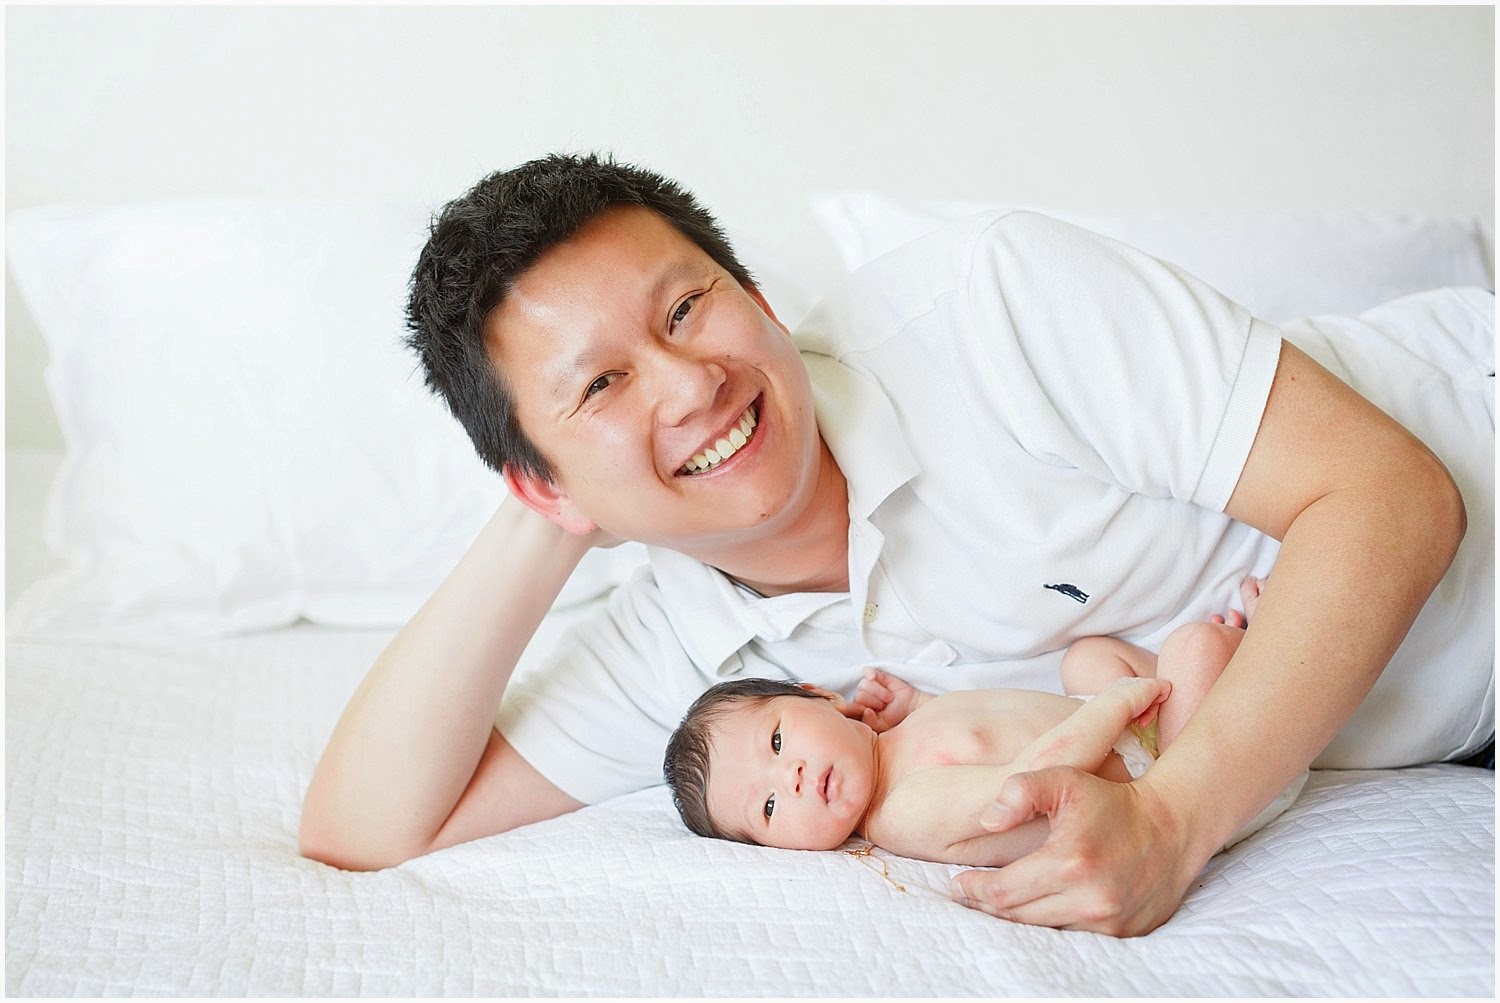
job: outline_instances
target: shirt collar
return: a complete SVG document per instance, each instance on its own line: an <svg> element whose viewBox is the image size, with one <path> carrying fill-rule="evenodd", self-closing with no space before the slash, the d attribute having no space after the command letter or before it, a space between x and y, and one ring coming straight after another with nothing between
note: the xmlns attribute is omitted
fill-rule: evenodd
<svg viewBox="0 0 1500 1003"><path fill-rule="evenodd" d="M656 581L663 595L666 612L684 649L701 672L723 676L735 674L740 664L733 656L750 641L757 638L772 643L784 640L814 613L847 598L844 593L798 593L764 598L732 580L721 571L673 550L655 546L647 548Z"/></svg>
<svg viewBox="0 0 1500 1003"><path fill-rule="evenodd" d="M800 593L762 598L719 571L679 552L659 547L646 548L667 614L686 652L701 672L721 676L733 674L741 665L734 654L756 637L768 642L781 642L816 612L848 598L846 593ZM890 401L875 382L821 353L803 351L812 383L815 412L820 432L849 484L851 525L858 528L889 495L916 475L919 467L908 446Z"/></svg>
<svg viewBox="0 0 1500 1003"><path fill-rule="evenodd" d="M848 483L851 517L867 519L891 493L915 477L921 469L909 446L889 397L873 379L824 354L804 349L802 355L811 377L817 426Z"/></svg>

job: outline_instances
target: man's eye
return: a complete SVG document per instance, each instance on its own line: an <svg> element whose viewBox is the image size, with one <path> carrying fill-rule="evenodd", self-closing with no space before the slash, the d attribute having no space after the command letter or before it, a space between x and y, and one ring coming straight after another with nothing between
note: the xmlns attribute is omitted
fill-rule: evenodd
<svg viewBox="0 0 1500 1003"><path fill-rule="evenodd" d="M690 296L677 306L672 315L671 320L674 325L680 323L685 319L692 308L697 296Z"/></svg>
<svg viewBox="0 0 1500 1003"><path fill-rule="evenodd" d="M774 812L775 806L775 796L773 795L768 797L763 808L764 814L767 819L771 818Z"/></svg>
<svg viewBox="0 0 1500 1003"><path fill-rule="evenodd" d="M773 734L771 738L771 746L774 752L778 754L781 750L781 735L778 729Z"/></svg>
<svg viewBox="0 0 1500 1003"><path fill-rule="evenodd" d="M618 378L619 374L615 373L611 373L602 375L592 382L587 388L584 395L585 400L606 388Z"/></svg>

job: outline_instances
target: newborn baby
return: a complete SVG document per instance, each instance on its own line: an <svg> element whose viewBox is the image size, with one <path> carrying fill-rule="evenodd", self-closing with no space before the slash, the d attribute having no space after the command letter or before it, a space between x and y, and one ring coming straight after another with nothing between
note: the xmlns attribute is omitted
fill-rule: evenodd
<svg viewBox="0 0 1500 1003"><path fill-rule="evenodd" d="M856 834L900 855L953 863L992 865L1005 864L1039 846L1047 832L1045 820L1034 820L1004 833L988 833L977 821L1005 775L1050 765L1071 765L1111 780L1128 781L1131 775L1113 747L1130 725L1149 716L1172 689L1168 681L1146 678L1123 678L1090 702L1044 692L1008 689L961 691L933 698L884 673L872 669L864 682L893 695L869 720L847 716L837 695L778 680L750 679L720 683L696 702L669 744L666 772L684 821L699 834L784 848L832 850ZM687 779L693 759L704 763L703 780ZM702 753L685 751L693 742L702 742Z"/></svg>
<svg viewBox="0 0 1500 1003"><path fill-rule="evenodd" d="M746 679L718 684L695 701L669 742L664 770L685 825L700 835L794 849L833 849L855 834L903 856L966 865L1005 865L1039 846L1049 831L1043 817L998 834L984 829L978 820L1007 775L1059 765L1071 766L1111 781L1126 782L1142 774L1171 743L1231 656L1244 631L1223 623L1202 623L1178 628L1157 657L1119 641L1095 638L1071 652L1063 674L1098 680L1102 672L1117 677L1094 698L1013 689L960 691L933 697L882 671L869 669L852 704L825 690L780 680ZM1292 803L1306 774L1230 841L1242 839Z"/></svg>

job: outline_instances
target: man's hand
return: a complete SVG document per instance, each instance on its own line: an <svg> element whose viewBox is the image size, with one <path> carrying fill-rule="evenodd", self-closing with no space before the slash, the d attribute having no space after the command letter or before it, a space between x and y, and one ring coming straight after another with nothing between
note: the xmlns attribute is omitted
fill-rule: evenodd
<svg viewBox="0 0 1500 1003"><path fill-rule="evenodd" d="M1070 767L1058 767L1009 776L994 805L981 816L981 825L993 832L1007 831L1034 817L1046 816L1052 831L1039 849L998 870L961 872L953 881L954 899L996 917L1023 923L1126 937L1147 934L1171 917L1206 860L1191 859L1184 825L1145 777L1129 784L1111 783Z"/></svg>

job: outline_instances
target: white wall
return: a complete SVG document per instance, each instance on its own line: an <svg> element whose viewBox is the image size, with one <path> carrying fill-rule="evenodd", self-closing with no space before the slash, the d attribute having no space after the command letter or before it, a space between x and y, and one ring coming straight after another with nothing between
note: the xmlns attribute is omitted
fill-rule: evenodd
<svg viewBox="0 0 1500 1003"><path fill-rule="evenodd" d="M365 195L442 203L488 171L555 149L605 149L680 177L731 224L782 250L817 288L838 269L804 205L812 192L861 186L915 196L999 198L1078 209L1373 209L1494 216L1494 8L795 8L32 8L6 10L6 210L54 202L116 202L212 194ZM7 277L7 445L53 445L61 440L40 384L45 350Z"/></svg>

